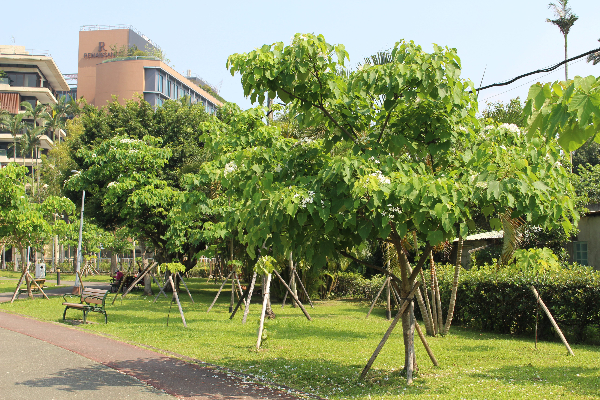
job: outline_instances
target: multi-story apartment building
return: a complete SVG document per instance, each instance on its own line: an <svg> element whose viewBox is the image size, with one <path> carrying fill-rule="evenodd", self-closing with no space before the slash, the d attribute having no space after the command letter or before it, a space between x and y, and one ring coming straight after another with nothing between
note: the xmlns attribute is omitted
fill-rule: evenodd
<svg viewBox="0 0 600 400"><path fill-rule="evenodd" d="M0 69L6 77L0 77L0 109L4 110L11 114L26 113L21 102L28 101L34 107L39 103L48 105L57 103L57 92L69 90L69 86L51 56L31 54L22 46L10 46L0 45ZM14 150L9 151L15 139L7 128L0 128L0 166L5 165L14 159ZM50 136L44 133L41 137L40 148L44 154L55 145ZM16 162L30 167L39 160L17 154ZM17 135L16 139L19 140L21 135ZM61 130L60 135L65 135Z"/></svg>
<svg viewBox="0 0 600 400"><path fill-rule="evenodd" d="M214 112L223 103L198 85L198 82L183 76L153 54L158 53L159 47L144 35L129 27L94 26L81 26L79 38L77 89L77 98L85 98L88 103L100 107L106 105L115 96L121 103L140 95L153 106L160 106L168 99L177 99L187 96L192 103L203 102L208 112ZM122 51L134 47L138 49L147 52L148 56L125 56Z"/></svg>

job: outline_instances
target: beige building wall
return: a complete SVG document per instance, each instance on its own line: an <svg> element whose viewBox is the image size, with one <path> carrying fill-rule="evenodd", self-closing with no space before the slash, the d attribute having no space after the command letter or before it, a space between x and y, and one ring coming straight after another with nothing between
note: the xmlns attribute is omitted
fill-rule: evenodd
<svg viewBox="0 0 600 400"><path fill-rule="evenodd" d="M129 29L116 29L112 30L105 30L83 31L79 31L78 68L78 77L77 98L85 98L90 104L96 104L96 66L105 60L113 57L111 47L121 48L128 45L129 35Z"/></svg>
<svg viewBox="0 0 600 400"><path fill-rule="evenodd" d="M579 241L587 242L588 260L588 264L598 270L600 270L600 213L591 213L584 216L580 219L578 226L579 232L576 239Z"/></svg>
<svg viewBox="0 0 600 400"><path fill-rule="evenodd" d="M158 66L161 61L143 60L123 60L99 64L96 68L96 86L95 99L94 103L97 107L101 107L112 101L113 94L121 104L125 104L126 100L135 98L137 94L143 95L145 84L144 78L145 74L144 70L144 66Z"/></svg>

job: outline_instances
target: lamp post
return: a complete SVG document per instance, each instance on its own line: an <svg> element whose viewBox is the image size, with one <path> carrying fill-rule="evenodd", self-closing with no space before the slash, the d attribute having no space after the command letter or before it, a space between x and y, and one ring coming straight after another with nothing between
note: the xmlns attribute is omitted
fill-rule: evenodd
<svg viewBox="0 0 600 400"><path fill-rule="evenodd" d="M81 256L82 238L83 218L84 212L85 194L85 190L83 190L82 197L81 214L80 221L79 236L77 252L77 256L75 272L75 282L74 286L72 290L72 294L80 294L80 282L79 275L82 257ZM80 171L71 170L72 173L80 174Z"/></svg>

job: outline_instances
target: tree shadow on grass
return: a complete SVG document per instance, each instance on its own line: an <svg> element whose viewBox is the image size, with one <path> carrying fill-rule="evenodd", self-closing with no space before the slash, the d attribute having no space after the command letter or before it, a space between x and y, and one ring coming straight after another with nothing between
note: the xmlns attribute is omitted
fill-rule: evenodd
<svg viewBox="0 0 600 400"><path fill-rule="evenodd" d="M510 366L488 370L484 373L471 373L470 376L477 379L483 379L491 381L496 380L514 385L530 385L534 383L538 386L558 386L562 388L567 392L583 396L598 396L600 392L600 368L572 367L563 366L557 367L541 367L530 365Z"/></svg>

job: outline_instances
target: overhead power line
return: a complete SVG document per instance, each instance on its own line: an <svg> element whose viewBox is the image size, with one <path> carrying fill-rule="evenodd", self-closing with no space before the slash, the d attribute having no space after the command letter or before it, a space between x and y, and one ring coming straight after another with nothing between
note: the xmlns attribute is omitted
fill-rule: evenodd
<svg viewBox="0 0 600 400"><path fill-rule="evenodd" d="M522 78L539 73L550 72L567 63L576 60L594 53L600 52L600 48L596 48L598 49L591 50L587 52L563 61L553 66L543 69L536 70L516 77L510 80L503 82L489 85L476 89L477 92L489 88L508 85Z"/></svg>

